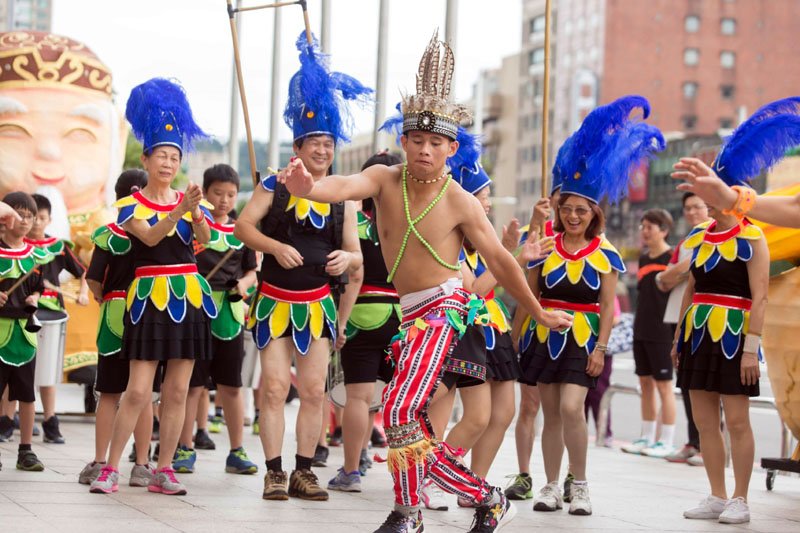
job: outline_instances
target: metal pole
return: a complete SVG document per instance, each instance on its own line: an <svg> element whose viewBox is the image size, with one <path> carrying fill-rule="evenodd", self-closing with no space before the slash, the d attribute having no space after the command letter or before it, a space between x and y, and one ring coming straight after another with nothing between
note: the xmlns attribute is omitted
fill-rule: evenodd
<svg viewBox="0 0 800 533"><path fill-rule="evenodd" d="M476 83L475 92L474 124L471 132L477 135L481 135L483 131L484 111L484 71L479 70L478 79Z"/></svg>
<svg viewBox="0 0 800 533"><path fill-rule="evenodd" d="M551 24L551 0L546 0L544 54L545 52L544 65L543 96L543 103L541 155L541 193L543 198L548 197L549 193L548 136L549 124L549 104L550 82L550 46Z"/></svg>
<svg viewBox="0 0 800 533"><path fill-rule="evenodd" d="M320 41L321 51L327 54L331 53L330 45L331 35L331 5L330 0L321 0L321 22Z"/></svg>
<svg viewBox="0 0 800 533"><path fill-rule="evenodd" d="M457 47L457 31L458 17L457 0L447 0L446 5L445 34L445 41L451 48L456 58L458 58ZM454 70L453 78L454 86L457 72ZM450 98L453 99L455 91L451 91Z"/></svg>
<svg viewBox="0 0 800 533"><path fill-rule="evenodd" d="M389 9L388 0L380 0L378 36L377 68L376 81L376 94L374 118L374 124L372 140L372 152L376 153L382 148L378 146L379 140L379 129L384 118L386 99L387 56L388 50L388 21Z"/></svg>
<svg viewBox="0 0 800 533"><path fill-rule="evenodd" d="M278 130L281 118L280 105L280 57L281 11L277 8L274 12L274 20L273 43L271 88L270 97L271 100L268 165L276 169L280 167L280 143Z"/></svg>
<svg viewBox="0 0 800 533"><path fill-rule="evenodd" d="M232 71L231 86L230 119L229 133L228 160L229 164L238 172L239 162L238 121L239 105L238 101L239 93L235 64ZM237 18L235 21L237 35L241 35L241 20ZM236 0L236 9L239 9L241 5L241 0Z"/></svg>

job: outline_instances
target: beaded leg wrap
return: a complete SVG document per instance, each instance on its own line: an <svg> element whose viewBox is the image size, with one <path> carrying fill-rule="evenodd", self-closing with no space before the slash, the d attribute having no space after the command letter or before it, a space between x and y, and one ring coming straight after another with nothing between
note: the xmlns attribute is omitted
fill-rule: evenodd
<svg viewBox="0 0 800 533"><path fill-rule="evenodd" d="M402 338L394 346L397 366L392 380L385 392L384 424L389 448L387 463L394 482L395 502L397 506L414 507L419 505L419 491L427 474L445 490L473 501L481 502L490 496L491 487L467 468L459 463L448 446L434 439L427 412L430 401L442 377L444 364L457 340L456 329L452 323L455 310L463 321L466 314L467 295L458 291L451 296L440 295L409 309L403 308Z"/></svg>

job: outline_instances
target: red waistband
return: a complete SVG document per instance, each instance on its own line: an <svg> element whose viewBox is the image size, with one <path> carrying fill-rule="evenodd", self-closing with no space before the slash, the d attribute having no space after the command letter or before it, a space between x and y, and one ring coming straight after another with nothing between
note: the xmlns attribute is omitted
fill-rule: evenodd
<svg viewBox="0 0 800 533"><path fill-rule="evenodd" d="M103 302L116 299L125 299L127 293L123 290L118 290L116 291L111 291L103 295Z"/></svg>
<svg viewBox="0 0 800 533"><path fill-rule="evenodd" d="M359 291L359 295L389 296L395 297L399 297L396 289L363 284Z"/></svg>
<svg viewBox="0 0 800 533"><path fill-rule="evenodd" d="M544 308L553 308L567 311L580 312L585 312L600 313L600 304L598 303L580 304L558 300L541 298L540 301L540 305Z"/></svg>
<svg viewBox="0 0 800 533"><path fill-rule="evenodd" d="M694 293L692 300L692 304L703 304L720 306L733 309L737 309L747 311L751 310L752 300L747 298L728 295L723 295L707 293Z"/></svg>
<svg viewBox="0 0 800 533"><path fill-rule="evenodd" d="M330 285L324 285L318 288L305 290L291 290L283 289L262 281L259 292L263 295L275 300L291 303L308 303L318 301L323 299L330 295Z"/></svg>
<svg viewBox="0 0 800 533"><path fill-rule="evenodd" d="M58 292L54 290L48 289L46 289L42 291L41 296L47 298L58 298Z"/></svg>
<svg viewBox="0 0 800 533"><path fill-rule="evenodd" d="M135 278L148 277L166 276L198 273L196 264L179 264L177 265L158 265L139 267L135 269Z"/></svg>
<svg viewBox="0 0 800 533"><path fill-rule="evenodd" d="M431 298L425 305L413 306L411 310L404 308L402 310L402 323L405 324L415 320L437 310L454 309L460 312L466 312L466 305L469 300L469 293L461 288L457 288L451 295L441 294Z"/></svg>

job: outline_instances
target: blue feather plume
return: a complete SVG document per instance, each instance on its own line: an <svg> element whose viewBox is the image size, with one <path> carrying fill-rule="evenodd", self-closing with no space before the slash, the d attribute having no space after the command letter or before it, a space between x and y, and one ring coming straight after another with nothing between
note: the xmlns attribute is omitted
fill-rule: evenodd
<svg viewBox="0 0 800 533"><path fill-rule="evenodd" d="M369 102L373 91L354 78L343 73L329 71L329 56L321 52L316 37L310 45L303 30L296 42L296 46L299 51L300 68L290 80L288 101L284 113L284 120L293 131L295 140L310 134L321 133L331 135L337 143L341 141L347 142L353 127L353 119L344 101Z"/></svg>
<svg viewBox="0 0 800 533"><path fill-rule="evenodd" d="M404 118L401 109L401 103L396 104L396 113L388 117L379 128L379 131L384 131L395 136L396 144L400 146L400 138L402 135L402 131Z"/></svg>
<svg viewBox="0 0 800 533"><path fill-rule="evenodd" d="M765 170L770 168L785 157L787 151L800 145L800 95L771 102L757 110L753 115L740 125L736 129L725 141L713 165L716 172L728 185L742 185Z"/></svg>
<svg viewBox="0 0 800 533"><path fill-rule="evenodd" d="M137 86L132 90L126 105L126 117L131 125L135 137L143 144L144 152L148 152L155 146L162 144L177 144L182 152L193 150L195 140L209 137L195 121L184 89L178 82L162 78L153 78ZM173 126L169 130L165 129L166 124Z"/></svg>
<svg viewBox="0 0 800 533"><path fill-rule="evenodd" d="M456 169L463 167L473 167L479 162L482 152L481 136L476 134L472 134L463 127L459 126L456 140L459 144L458 149L454 155L447 160L448 166L455 172Z"/></svg>
<svg viewBox="0 0 800 533"><path fill-rule="evenodd" d="M574 134L567 138L558 150L556 158L552 171L551 196L554 191L562 185L564 177L564 169L566 168L568 159L571 157L574 144L575 135Z"/></svg>

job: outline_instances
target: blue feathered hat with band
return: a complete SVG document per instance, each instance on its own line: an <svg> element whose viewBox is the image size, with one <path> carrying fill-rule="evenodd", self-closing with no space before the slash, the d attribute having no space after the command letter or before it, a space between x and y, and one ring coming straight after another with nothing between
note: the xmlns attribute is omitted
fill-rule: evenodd
<svg viewBox="0 0 800 533"><path fill-rule="evenodd" d="M143 153L148 154L158 146L167 145L175 147L182 153L193 150L194 140L209 137L195 121L183 87L174 81L163 78L153 78L133 88L126 105L126 117L136 138L143 144Z"/></svg>
<svg viewBox="0 0 800 533"><path fill-rule="evenodd" d="M329 56L321 53L317 39L313 38L312 44L308 43L304 30L297 39L296 46L299 51L300 68L290 80L288 100L284 113L284 121L292 130L295 141L310 135L330 135L337 144L341 141L347 142L353 126L353 121L345 101L358 101L365 103L369 101L373 90L363 85L356 79L343 73L329 71Z"/></svg>
<svg viewBox="0 0 800 533"><path fill-rule="evenodd" d="M784 158L787 151L800 145L800 95L775 101L760 108L750 117L736 128L725 141L713 164L713 169L722 180L730 186L737 185L747 185L749 181Z"/></svg>
<svg viewBox="0 0 800 533"><path fill-rule="evenodd" d="M476 194L491 184L492 180L485 171L480 163L480 159L482 152L482 147L480 136L469 133L463 127L459 127L456 139L459 144L457 152L447 160L453 178L463 189L472 194Z"/></svg>
<svg viewBox="0 0 800 533"><path fill-rule="evenodd" d="M562 178L561 194L572 194L581 196L595 203L605 200L615 204L626 195L630 175L637 166L665 148L665 141L659 129L654 126L629 118L634 109L642 109L642 119L649 117L650 107L646 98L636 95L629 95L594 110L584 119L580 127L559 151L556 165Z"/></svg>

